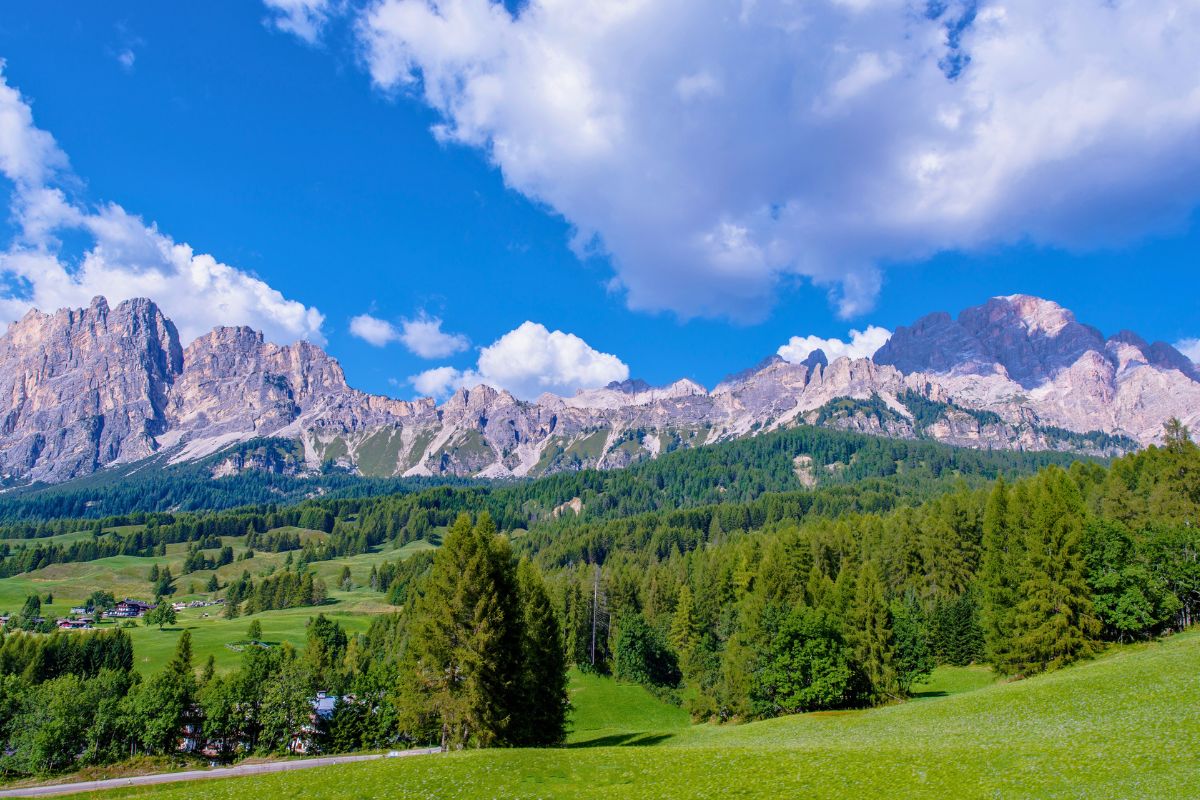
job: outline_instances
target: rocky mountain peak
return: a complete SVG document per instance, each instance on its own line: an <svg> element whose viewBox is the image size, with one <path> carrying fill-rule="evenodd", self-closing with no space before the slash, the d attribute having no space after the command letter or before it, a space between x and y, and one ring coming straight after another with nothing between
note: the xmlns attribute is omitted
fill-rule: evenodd
<svg viewBox="0 0 1200 800"><path fill-rule="evenodd" d="M898 330L873 359L829 359L818 349L796 364L775 356L722 382L711 392L689 378L659 387L633 379L564 397L546 394L529 403L487 384L458 390L439 407L431 398L407 401L363 393L348 386L340 364L312 342L277 345L247 326L217 327L182 349L175 327L150 300L129 300L112 307L101 297L81 309L28 313L0 336L0 482L62 481L165 450L174 461L199 458L253 437L274 436L299 441L309 469L328 461L374 474L514 476L588 467L619 467L663 452L800 424L819 424L893 436L927 436L967 446L1074 449L1102 453L1156 441L1164 420L1175 415L1193 427L1200 422L1200 374L1177 349L1124 330L1107 340L1056 303L1024 295L995 298L954 316L939 311ZM1118 439L1088 438L1094 430Z"/></svg>
<svg viewBox="0 0 1200 800"><path fill-rule="evenodd" d="M156 436L166 431L168 395L182 368L182 353L176 328L149 300L130 300L111 308L104 298L95 298L86 309L63 309L49 315L33 310L11 326L0 339L0 470L52 482L90 473L103 464L140 458L154 452Z"/></svg>
<svg viewBox="0 0 1200 800"><path fill-rule="evenodd" d="M1098 329L1078 323L1073 313L1054 302L1027 295L994 297L982 305L963 310L956 319L943 312L928 315L911 327L900 327L874 357L876 363L892 365L904 372L923 372L952 375L1002 375L1029 389L1039 386L1073 364L1087 352L1105 353L1105 341Z"/></svg>

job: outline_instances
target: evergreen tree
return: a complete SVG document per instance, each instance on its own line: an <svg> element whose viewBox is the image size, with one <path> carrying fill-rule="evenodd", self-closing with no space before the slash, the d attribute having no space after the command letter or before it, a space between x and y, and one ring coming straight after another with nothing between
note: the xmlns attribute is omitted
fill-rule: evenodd
<svg viewBox="0 0 1200 800"><path fill-rule="evenodd" d="M309 672L316 688L322 690L336 689L341 681L341 667L348 644L348 637L340 625L320 614L309 623L305 651Z"/></svg>
<svg viewBox="0 0 1200 800"><path fill-rule="evenodd" d="M981 588L981 624L983 631L985 656L990 664L998 668L1009 662L1013 641L1014 618L1019 594L1021 577L1019 572L1023 559L1023 543L1020 531L1014 530L1014 513L1010 506L1009 488L1001 478L995 485L987 500L983 520L983 552L979 580Z"/></svg>
<svg viewBox="0 0 1200 800"><path fill-rule="evenodd" d="M523 610L523 644L521 686L513 742L526 746L553 746L561 743L565 737L569 704L567 690L567 665L558 618L553 609L541 575L529 561L523 559L518 566L517 575Z"/></svg>
<svg viewBox="0 0 1200 800"><path fill-rule="evenodd" d="M876 698L896 697L901 693L894 663L894 653L895 647L890 609L884 595L883 585L874 562L868 561L860 568L855 596L849 617L849 625L846 638L853 651L855 660L869 682Z"/></svg>
<svg viewBox="0 0 1200 800"><path fill-rule="evenodd" d="M1051 466L1035 480L1030 528L1026 531L1020 602L1015 609L1013 651L1004 666L1008 672L1028 674L1059 667L1090 654L1101 626L1095 617L1085 577L1085 567L1081 544L1083 524L1083 503L1077 487L1061 469Z"/></svg>
<svg viewBox="0 0 1200 800"><path fill-rule="evenodd" d="M171 753L175 750L180 732L190 713L196 694L196 684L192 662L191 634L186 629L181 635L174 654L162 671L148 680L138 695L136 706L137 726L143 746L151 753Z"/></svg>
<svg viewBox="0 0 1200 800"><path fill-rule="evenodd" d="M701 642L701 632L691 590L686 580L678 593L675 611L672 617L669 641L682 662L687 663Z"/></svg>
<svg viewBox="0 0 1200 800"><path fill-rule="evenodd" d="M521 637L512 558L506 542L498 539L491 518L483 514L473 527L470 517L462 513L450 528L436 556L424 593L414 606L410 644L415 690L438 723L442 749L504 744L513 712L514 695L518 695Z"/></svg>
<svg viewBox="0 0 1200 800"><path fill-rule="evenodd" d="M36 594L28 595L22 607L21 617L25 621L31 621L35 618L41 615L42 602L40 597Z"/></svg>

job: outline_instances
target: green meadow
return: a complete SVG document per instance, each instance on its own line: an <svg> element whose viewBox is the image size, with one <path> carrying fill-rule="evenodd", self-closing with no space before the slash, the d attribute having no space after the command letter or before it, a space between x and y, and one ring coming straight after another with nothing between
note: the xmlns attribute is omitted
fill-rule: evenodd
<svg viewBox="0 0 1200 800"><path fill-rule="evenodd" d="M193 800L228 798L355 800L362 798L681 798L685 797L926 798L1200 798L1200 633L1193 632L1150 643L1113 648L1093 661L1021 681L997 683L987 670L942 668L906 703L867 710L805 714L743 725L689 725L685 716L640 688L577 674L572 682L573 730L566 748L536 750L486 750L326 767L298 772L127 790L93 796Z"/></svg>
<svg viewBox="0 0 1200 800"><path fill-rule="evenodd" d="M264 641L275 644L287 642L301 648L305 642L307 621L322 612L352 634L368 629L372 615L397 610L387 603L382 593L369 589L368 580L372 566L398 561L432 545L422 540L394 549L390 543L368 553L311 564L311 569L327 583L330 602L321 606L269 611L228 620L223 618L221 605L179 611L177 623L162 630L138 623L128 630L134 642L135 666L146 675L157 671L169 658L183 629L191 630L197 664L213 654L218 672L236 669L242 659L237 643L244 639L250 621L256 619L262 624ZM181 575L187 544L171 544L163 557L116 556L93 561L54 565L0 581L0 612L18 612L29 594L52 595L53 603L43 605L43 615L49 618L67 615L71 607L82 604L94 590L111 591L117 599L128 597L151 600L151 586L147 577L152 566L169 567L176 577L174 602L209 598L204 589L214 571L207 570ZM215 570L222 587L247 570L256 577L284 567L287 553L256 552L254 558L225 565ZM343 568L349 567L354 587L347 592L338 587ZM221 540L240 553L245 550L245 537L226 537ZM299 532L303 538L326 536L319 532L300 529L280 529ZM52 537L55 542L92 535L86 532ZM118 624L105 622L97 626L102 629ZM220 549L209 549L206 554L214 557Z"/></svg>

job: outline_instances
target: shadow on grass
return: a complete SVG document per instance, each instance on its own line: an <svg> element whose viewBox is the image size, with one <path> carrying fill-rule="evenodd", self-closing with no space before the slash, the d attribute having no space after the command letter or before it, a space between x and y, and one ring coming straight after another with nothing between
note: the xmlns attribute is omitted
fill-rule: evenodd
<svg viewBox="0 0 1200 800"><path fill-rule="evenodd" d="M625 733L603 736L570 744L567 748L619 747L617 746L633 747L652 746L657 745L673 737L673 733L648 734L636 733Z"/></svg>
<svg viewBox="0 0 1200 800"><path fill-rule="evenodd" d="M924 699L944 697L949 696L949 693L943 690L930 690L932 691L914 692L909 696L914 699Z"/></svg>

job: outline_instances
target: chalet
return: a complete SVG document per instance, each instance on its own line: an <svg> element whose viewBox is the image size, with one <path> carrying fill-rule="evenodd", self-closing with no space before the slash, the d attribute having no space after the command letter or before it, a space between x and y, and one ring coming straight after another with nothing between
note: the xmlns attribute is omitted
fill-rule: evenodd
<svg viewBox="0 0 1200 800"><path fill-rule="evenodd" d="M70 608L70 614L73 615L78 616L87 614L90 610L86 607L82 606L78 606Z"/></svg>
<svg viewBox="0 0 1200 800"><path fill-rule="evenodd" d="M332 718L340 698L320 690L315 697L309 701L312 708L309 720L290 740L288 749L291 753L303 755L313 752L315 738L322 723L327 722Z"/></svg>
<svg viewBox="0 0 1200 800"><path fill-rule="evenodd" d="M61 630L86 630L92 628L93 619L90 617L80 617L73 619L61 619L57 620L57 627Z"/></svg>
<svg viewBox="0 0 1200 800"><path fill-rule="evenodd" d="M153 604L127 598L117 603L112 611L106 612L105 616L112 618L135 618L140 617L155 607Z"/></svg>

